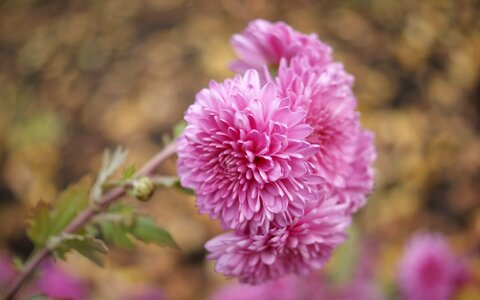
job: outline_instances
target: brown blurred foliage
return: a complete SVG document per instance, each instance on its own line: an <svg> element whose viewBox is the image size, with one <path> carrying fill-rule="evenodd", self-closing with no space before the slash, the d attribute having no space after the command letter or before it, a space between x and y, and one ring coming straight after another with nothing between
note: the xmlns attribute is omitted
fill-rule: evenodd
<svg viewBox="0 0 480 300"><path fill-rule="evenodd" d="M0 250L24 258L32 249L24 233L25 221L29 208L39 200L52 201L59 190L88 173L95 175L103 149L121 144L131 150L130 161L140 165L161 148L164 137L194 99L195 93L213 79L220 80L233 75L226 66L234 56L229 44L230 35L243 29L249 20L260 17L272 20L284 20L302 32L317 32L321 39L334 47L335 55L357 79L355 87L364 124L376 133L378 152L376 187L367 206L356 218L357 227L366 235L378 237L383 246L381 278L386 282L393 279L394 266L404 240L415 230L434 230L447 234L458 251L477 255L472 260L480 279L480 131L480 2L473 0L417 0L281 1L253 0L135 0L78 1L46 0L2 0L0 5ZM193 199L176 191L159 191L150 203L138 206L140 210L150 213L174 235L183 250L177 251L140 245L135 252L116 250L108 257L108 268L101 269L72 254L67 266L92 284L96 299L116 299L123 293L146 286L161 286L172 299L203 299L224 280L213 272L212 263L204 261L203 243L221 230L217 223L197 215ZM175 174L175 163L173 159L160 170L166 174ZM471 299L472 291L465 291L465 299Z"/></svg>

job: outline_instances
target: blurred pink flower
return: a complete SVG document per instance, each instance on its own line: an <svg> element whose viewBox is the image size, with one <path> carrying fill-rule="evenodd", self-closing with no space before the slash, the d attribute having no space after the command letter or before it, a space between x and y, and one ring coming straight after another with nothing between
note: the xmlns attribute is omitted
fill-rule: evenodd
<svg viewBox="0 0 480 300"><path fill-rule="evenodd" d="M398 284L402 294L408 300L446 300L451 299L459 280L459 277L464 276L466 271L465 266L461 266L457 257L455 257L451 250L447 240L442 236L438 234L417 234L411 238L405 248L403 257L399 263L398 276Z"/></svg>
<svg viewBox="0 0 480 300"><path fill-rule="evenodd" d="M219 289L214 292L210 299L213 300L250 300L254 299L269 300L295 300L299 299L297 294L295 277L289 276L273 281L264 284L252 286L253 285L235 283L226 286Z"/></svg>
<svg viewBox="0 0 480 300"><path fill-rule="evenodd" d="M251 285L236 283L225 286L215 291L210 298L212 300L248 300L252 299L273 300L381 300L385 299L370 279L356 280L343 285L338 285L330 283L324 278L315 275L303 277L289 276L259 285Z"/></svg>
<svg viewBox="0 0 480 300"><path fill-rule="evenodd" d="M312 64L322 65L331 61L331 48L327 45L320 42L316 34L307 35L296 31L283 22L277 22L273 23L262 19L258 19L251 22L242 33L233 35L231 42L234 49L239 58L230 65L231 69L236 72L243 73L249 69L256 69L262 72L264 67L278 67L279 63L282 58L289 60L296 55L303 54L307 55Z"/></svg>
<svg viewBox="0 0 480 300"><path fill-rule="evenodd" d="M86 283L63 270L57 265L52 262L47 262L42 268L41 276L34 282L34 286L44 295L57 299L70 299L74 300L79 299L88 299L88 287Z"/></svg>
<svg viewBox="0 0 480 300"><path fill-rule="evenodd" d="M190 106L185 116L188 125L177 146L178 160L178 172L182 185L195 190L197 198L197 205L201 213L207 213L213 218L220 218L225 227L256 231L257 226L267 231L274 217L281 215L284 220L301 217L306 203L317 200L321 195L317 185L323 182L319 176L313 175L312 165L308 160L317 153L318 148L305 140L312 132L312 128L304 123L305 113L300 110L293 112L290 108L288 99L278 97L275 85L271 82L262 86L257 72L251 69L242 76L238 75L232 80L228 79L223 83L211 82L209 88L198 93L194 104Z"/></svg>
<svg viewBox="0 0 480 300"><path fill-rule="evenodd" d="M0 255L0 288L7 287L10 282L12 281L16 273L12 263L11 263L10 259L6 256Z"/></svg>
<svg viewBox="0 0 480 300"><path fill-rule="evenodd" d="M238 277L241 282L256 284L279 278L292 273L304 275L308 274L313 270L321 268L329 258L334 248L343 242L346 237L345 230L351 220L345 213L345 205L336 203L329 200L317 202L311 200L305 210L305 215L294 219L290 225L284 225L282 219L266 234L247 234L243 232L234 232L221 235L207 242L206 247L210 252L208 259L218 259L215 267L216 271L230 277Z"/></svg>
<svg viewBox="0 0 480 300"><path fill-rule="evenodd" d="M316 173L325 179L329 193L326 197L334 197L340 202L348 203L350 212L354 212L366 204L366 197L373 187L373 169L371 165L376 156L372 133L361 128L359 114L356 110L356 100L352 91L353 77L344 71L342 64L332 63L321 65L311 64L306 56L297 56L289 61L282 60L276 81L280 96L290 98L292 110L307 110L305 123L313 127L315 131L306 139L311 143L319 146L320 150L311 160L314 164Z"/></svg>

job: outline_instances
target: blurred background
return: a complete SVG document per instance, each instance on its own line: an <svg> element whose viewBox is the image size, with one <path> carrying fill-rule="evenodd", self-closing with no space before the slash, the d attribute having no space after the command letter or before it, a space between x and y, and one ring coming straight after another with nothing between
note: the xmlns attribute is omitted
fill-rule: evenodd
<svg viewBox="0 0 480 300"><path fill-rule="evenodd" d="M235 57L229 43L231 35L242 30L251 19L284 20L300 31L318 33L319 38L334 47L334 55L356 78L355 89L364 126L375 132L378 151L376 186L367 206L355 216L356 235L375 238L380 246L378 278L386 289L391 284L404 241L414 232L424 230L441 232L448 236L456 252L470 255L475 277L480 280L480 47L480 2L473 0L351 0L347 1L187 0L107 0L103 1L23 0L1 0L0 5L0 254L26 258L33 248L24 233L29 209L39 200L53 201L59 191L86 174L94 175L100 165L101 154L105 148L122 145L130 150L129 162L141 165L163 146L165 136L180 119L197 92L211 79L222 80L233 75L226 66ZM108 255L107 268L99 268L77 255L70 255L64 267L88 283L92 299L121 299L120 295L149 288L159 288L171 299L207 299L212 290L226 282L205 259L204 242L221 231L217 223L197 214L193 198L176 191L158 191L150 202L139 205L139 210L147 212L170 231L181 247L180 251L139 244L135 252L115 249ZM161 168L163 174L175 174L175 161L171 160ZM475 299L476 292L472 289L464 291L464 299Z"/></svg>

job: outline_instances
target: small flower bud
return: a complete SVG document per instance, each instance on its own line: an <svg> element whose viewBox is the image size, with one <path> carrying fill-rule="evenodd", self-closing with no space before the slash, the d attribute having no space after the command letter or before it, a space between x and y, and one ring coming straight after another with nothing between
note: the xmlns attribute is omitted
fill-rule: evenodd
<svg viewBox="0 0 480 300"><path fill-rule="evenodd" d="M137 179L132 182L132 189L130 193L132 196L141 201L147 201L150 199L154 192L156 187L155 185L150 178L146 177L142 177Z"/></svg>

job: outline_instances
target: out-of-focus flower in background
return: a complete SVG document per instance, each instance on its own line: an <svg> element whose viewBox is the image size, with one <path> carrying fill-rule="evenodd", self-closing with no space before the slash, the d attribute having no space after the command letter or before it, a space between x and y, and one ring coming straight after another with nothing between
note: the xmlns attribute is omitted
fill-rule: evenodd
<svg viewBox="0 0 480 300"><path fill-rule="evenodd" d="M55 299L65 299L78 300L87 299L89 294L89 289L88 284L74 275L62 269L60 265L56 264L52 261L47 261L41 268L40 275L32 284L33 289L38 291L42 294Z"/></svg>
<svg viewBox="0 0 480 300"><path fill-rule="evenodd" d="M255 299L278 300L305 300L309 299L314 300L326 299L323 297L326 295L325 288L317 277L313 276L305 277L287 276L264 284L254 286L247 284L235 283L224 286L213 292L210 299L213 300L246 300Z"/></svg>
<svg viewBox="0 0 480 300"><path fill-rule="evenodd" d="M311 275L306 277L301 277L289 276L260 285L253 286L247 284L235 283L224 286L215 291L211 296L211 300L248 300L252 299L273 300L372 300L381 300L386 299L372 280L368 279L355 280L340 285L332 283L322 276Z"/></svg>
<svg viewBox="0 0 480 300"><path fill-rule="evenodd" d="M50 260L41 265L35 277L32 281L27 283L25 288L19 295L19 299L25 299L37 295L41 295L49 297L53 299L82 300L88 298L90 289L88 283L83 280L78 278L69 271L65 270L62 266ZM0 255L0 291L9 286L17 273L12 263L7 256Z"/></svg>
<svg viewBox="0 0 480 300"><path fill-rule="evenodd" d="M8 285L13 279L16 273L13 265L9 257L0 253L0 290L8 286Z"/></svg>
<svg viewBox="0 0 480 300"><path fill-rule="evenodd" d="M414 235L410 240L405 247L404 253L398 267L398 283L401 294L407 300L446 300L451 299L458 287L468 279L468 273L467 266L452 251L447 239L443 236L439 234L431 234L423 233Z"/></svg>

